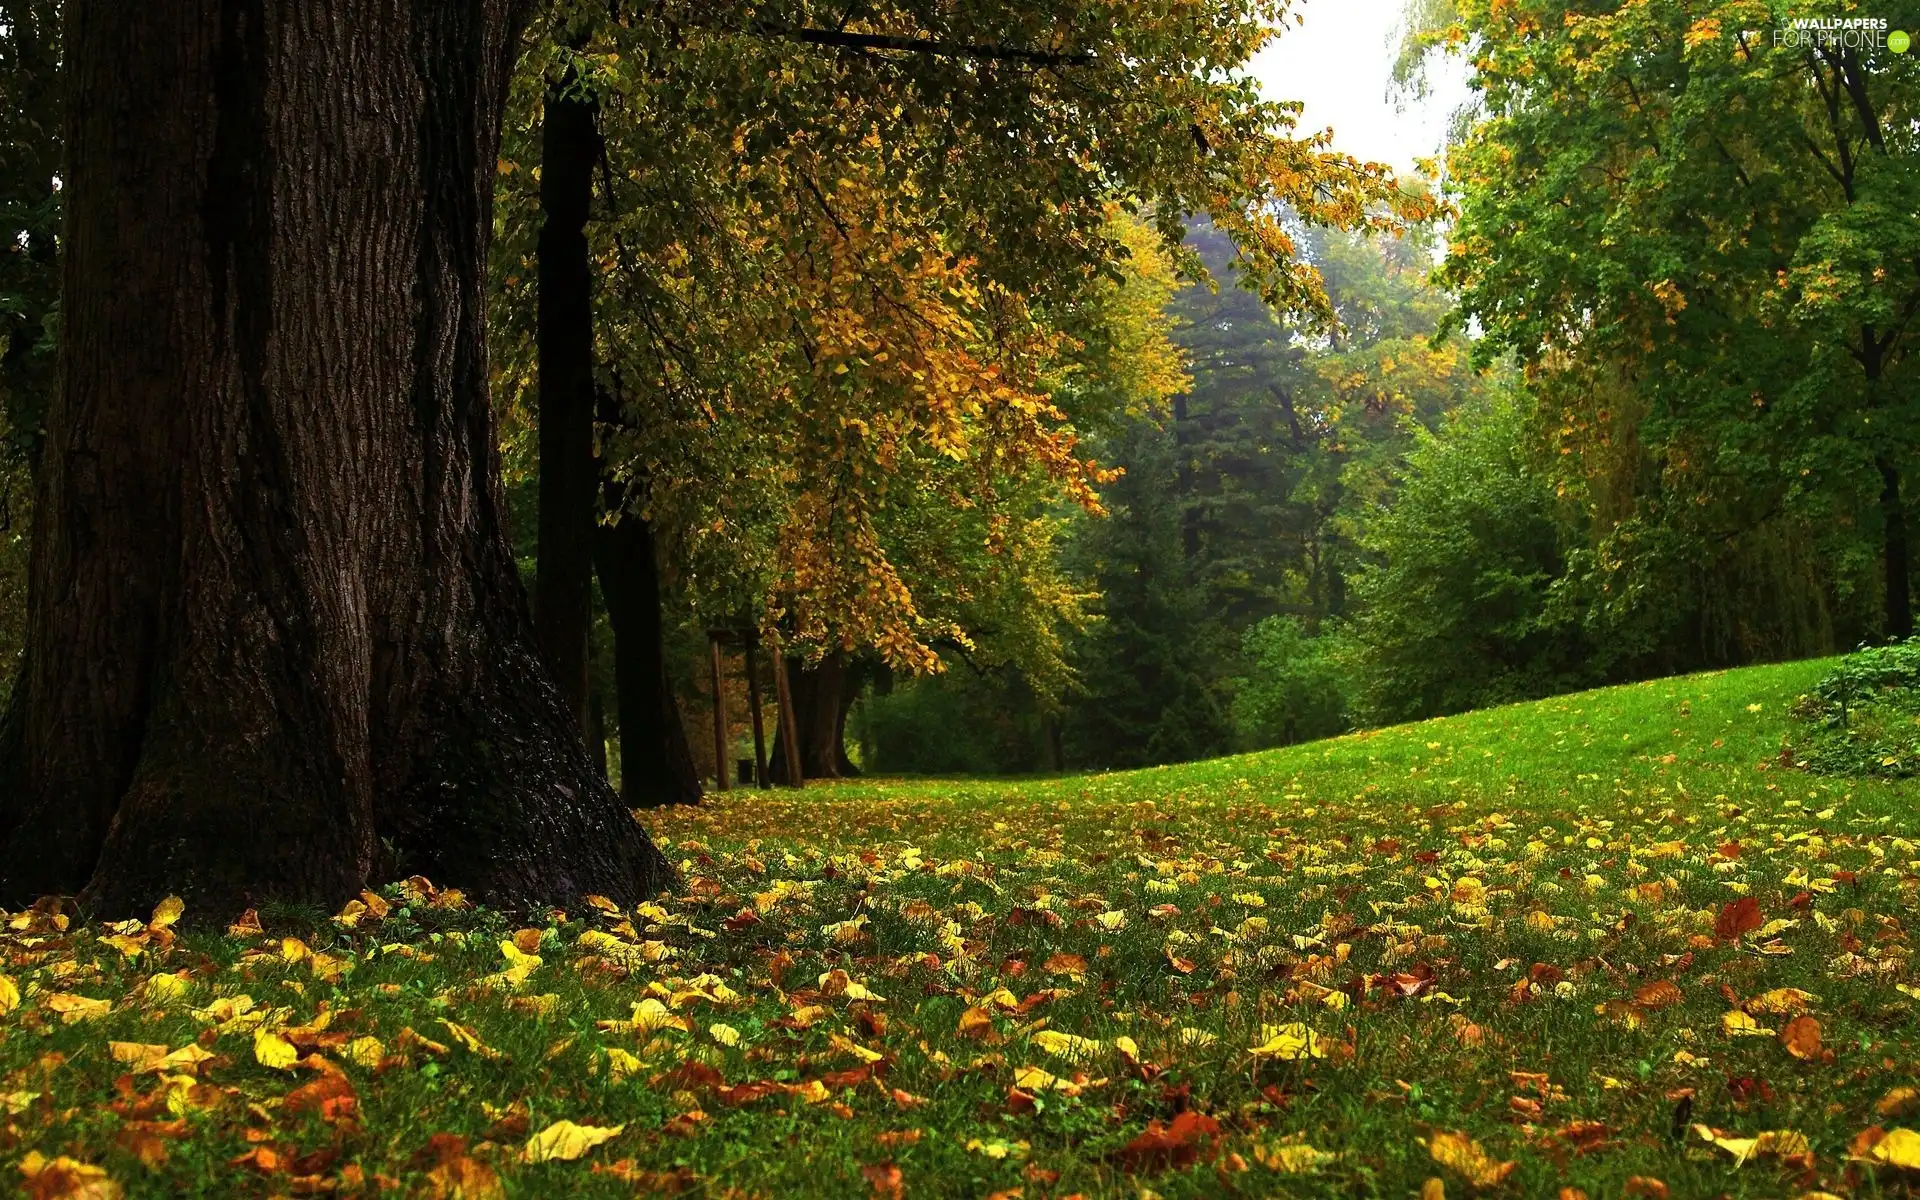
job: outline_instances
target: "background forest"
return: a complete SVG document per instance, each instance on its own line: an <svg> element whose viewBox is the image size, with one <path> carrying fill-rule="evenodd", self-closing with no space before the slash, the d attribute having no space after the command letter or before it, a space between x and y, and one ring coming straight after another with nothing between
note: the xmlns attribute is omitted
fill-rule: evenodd
<svg viewBox="0 0 1920 1200"><path fill-rule="evenodd" d="M1431 56L1472 45L1476 98L1459 118L1440 196L1354 174L1329 208L1258 189L1232 229L1168 195L1031 225L1029 185L991 145L991 130L1039 135L1052 100L990 111L956 91L951 62L902 82L765 37L563 7L522 62L500 165L493 355L515 536L549 653L580 677L577 712L616 781L632 759L653 776L629 801L691 799L714 772L710 630L758 630L787 642L804 773L1020 773L1165 764L1658 674L1822 654L1911 629L1905 543L1915 425L1906 348L1919 287L1904 149L1910 71L1772 52L1674 3L1547 21L1526 5L1429 2L1411 8L1401 76L1411 97ZM5 5L0 210L10 234L0 266L7 457L0 493L0 657L21 646L29 491L57 324L57 5ZM542 419L540 307L557 213L582 243L578 420ZM738 643L719 662L730 697L729 759L752 756ZM565 580L561 509L593 512L602 531ZM1261 237L1292 256L1260 261Z"/></svg>

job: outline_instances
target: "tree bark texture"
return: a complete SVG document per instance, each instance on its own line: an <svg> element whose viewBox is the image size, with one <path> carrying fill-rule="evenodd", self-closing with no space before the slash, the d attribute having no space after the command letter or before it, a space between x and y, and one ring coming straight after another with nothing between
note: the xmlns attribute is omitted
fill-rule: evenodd
<svg viewBox="0 0 1920 1200"><path fill-rule="evenodd" d="M593 768L575 720L542 664L507 540L487 386L485 260L503 99L523 14L520 0L67 0L67 216L62 361L36 503L27 660L0 737L0 899L70 892L108 916L141 911L171 892L215 914L274 897L336 905L382 871L419 872L500 905L574 901L590 892L629 902L655 892L672 871Z"/></svg>
<svg viewBox="0 0 1920 1200"><path fill-rule="evenodd" d="M537 248L537 315L539 490L538 540L534 606L539 643L566 705L584 730L587 720L595 526L599 518L600 486L592 436L595 406L591 266L586 230L592 199L592 171L600 153L596 102L579 91L572 70L547 89L544 106L540 192L543 221Z"/></svg>
<svg viewBox="0 0 1920 1200"><path fill-rule="evenodd" d="M788 659L789 684L802 773L805 779L853 778L859 774L845 750L845 723L855 697L847 655L838 652L825 655L815 664L794 656ZM785 736L784 725L776 740L773 769L776 782L788 783L782 740Z"/></svg>
<svg viewBox="0 0 1920 1200"><path fill-rule="evenodd" d="M631 809L699 802L703 792L682 719L672 690L666 658L661 588L654 541L647 521L629 511L611 525L598 527L596 553L602 594L614 636L615 678L623 799ZM620 504L617 494L608 505L617 512Z"/></svg>

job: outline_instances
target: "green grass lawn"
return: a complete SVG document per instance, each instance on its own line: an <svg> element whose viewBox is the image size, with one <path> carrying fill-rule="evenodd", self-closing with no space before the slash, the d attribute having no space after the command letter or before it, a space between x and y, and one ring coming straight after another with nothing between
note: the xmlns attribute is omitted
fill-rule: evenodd
<svg viewBox="0 0 1920 1200"><path fill-rule="evenodd" d="M15 917L5 969L22 997L0 1024L6 1153L44 1194L222 1194L635 1195L1409 1196L1427 1194L1754 1196L1907 1194L1912 1134L1919 1103L1920 978L1909 959L1920 869L1914 786L1807 776L1782 758L1788 707L1826 668L1806 662L1628 686L1214 762L1112 775L1036 781L870 781L791 793L736 792L650 822L685 876L680 890L637 912L575 911L512 921L415 888L347 927L316 914L262 913L263 935L97 927L62 931L46 912Z"/></svg>

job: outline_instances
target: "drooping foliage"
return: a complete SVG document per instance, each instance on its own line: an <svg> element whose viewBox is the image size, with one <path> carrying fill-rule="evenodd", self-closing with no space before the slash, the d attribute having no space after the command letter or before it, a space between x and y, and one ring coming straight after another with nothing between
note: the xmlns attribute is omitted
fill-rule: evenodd
<svg viewBox="0 0 1920 1200"><path fill-rule="evenodd" d="M904 669L936 669L939 643L969 647L983 631L1013 645L1047 675L1051 630L1080 604L1049 567L1058 503L1097 508L1093 489L1107 478L1080 439L1119 405L1150 404L1176 383L1178 368L1149 320L1116 335L1113 307L1126 279L1163 275L1189 212L1205 213L1234 237L1242 274L1276 303L1308 311L1325 308L1317 277L1278 215L1283 205L1313 222L1373 226L1425 211L1425 201L1396 193L1387 175L1292 134L1292 109L1262 99L1244 68L1287 6L1258 0L1194 14L1063 3L1013 10L904 4L865 9L856 21L809 10L580 9L593 32L575 47L549 38L524 69L503 167L501 313L525 312L532 238L528 137L536 130L543 82L561 62L598 98L606 152L594 244L600 288L596 314L606 389L618 414L603 430L603 452L634 485L632 503L656 521L678 582L700 612L779 625L801 645L870 648ZM527 338L507 338L500 363L509 382L529 385Z"/></svg>

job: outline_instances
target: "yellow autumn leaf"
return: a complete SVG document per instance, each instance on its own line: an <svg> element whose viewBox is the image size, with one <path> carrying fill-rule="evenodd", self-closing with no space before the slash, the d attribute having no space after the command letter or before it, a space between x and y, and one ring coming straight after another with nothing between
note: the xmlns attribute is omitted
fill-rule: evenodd
<svg viewBox="0 0 1920 1200"><path fill-rule="evenodd" d="M1756 1156L1790 1157L1811 1154L1811 1145L1805 1135L1789 1130L1766 1131L1751 1137L1736 1137L1702 1124L1695 1124L1692 1128L1697 1137L1731 1155L1737 1168Z"/></svg>
<svg viewBox="0 0 1920 1200"><path fill-rule="evenodd" d="M728 1024L715 1022L708 1027L708 1034L714 1042L727 1047L738 1047L741 1037L739 1030Z"/></svg>
<svg viewBox="0 0 1920 1200"><path fill-rule="evenodd" d="M112 1006L109 1001L96 999L73 993L57 993L47 997L46 1007L59 1016L62 1023L71 1024L103 1018L110 1013Z"/></svg>
<svg viewBox="0 0 1920 1200"><path fill-rule="evenodd" d="M842 1053L855 1058L864 1063L874 1063L882 1060L886 1055L870 1049L838 1033L830 1034L830 1042L834 1049Z"/></svg>
<svg viewBox="0 0 1920 1200"><path fill-rule="evenodd" d="M1429 1155L1437 1164L1461 1174L1475 1189L1494 1188L1517 1168L1517 1162L1499 1160L1468 1134L1457 1132L1437 1132L1428 1140Z"/></svg>
<svg viewBox="0 0 1920 1200"><path fill-rule="evenodd" d="M1920 1171L1920 1134L1909 1128L1899 1127L1889 1131L1867 1154L1875 1162L1911 1171Z"/></svg>
<svg viewBox="0 0 1920 1200"><path fill-rule="evenodd" d="M1257 1145L1254 1149L1254 1159L1269 1169L1282 1174L1302 1174L1311 1172L1339 1157L1337 1153L1320 1150L1300 1141L1289 1141L1268 1145Z"/></svg>
<svg viewBox="0 0 1920 1200"><path fill-rule="evenodd" d="M140 1074L159 1068L169 1053L166 1044L151 1044L116 1041L108 1041L109 1055L114 1062L128 1067L132 1074Z"/></svg>
<svg viewBox="0 0 1920 1200"><path fill-rule="evenodd" d="M0 1017L9 1014L17 1009L21 1002L21 993L16 981L9 976L0 973Z"/></svg>
<svg viewBox="0 0 1920 1200"><path fill-rule="evenodd" d="M637 1056L626 1050L619 1047L606 1047L605 1052L608 1059L610 1078L617 1080L624 1079L637 1075L644 1070L647 1064Z"/></svg>
<svg viewBox="0 0 1920 1200"><path fill-rule="evenodd" d="M254 1030L253 1045L254 1057L261 1065L280 1070L291 1069L300 1057L299 1051L288 1041L267 1029L262 1028Z"/></svg>
<svg viewBox="0 0 1920 1200"><path fill-rule="evenodd" d="M104 1169L63 1155L50 1160L39 1150L28 1153L18 1166L28 1185L28 1195L46 1200L118 1200L123 1194L120 1185L111 1178Z"/></svg>
<svg viewBox="0 0 1920 1200"><path fill-rule="evenodd" d="M835 969L819 975L818 987L825 996L842 997L851 1001L885 1002L885 998L873 992L860 982L852 979L844 970Z"/></svg>
<svg viewBox="0 0 1920 1200"><path fill-rule="evenodd" d="M598 1146L623 1132L624 1124L611 1127L584 1126L561 1119L529 1138L522 1155L523 1161L530 1163L576 1160Z"/></svg>
<svg viewBox="0 0 1920 1200"><path fill-rule="evenodd" d="M1721 1019L1723 1031L1728 1037L1749 1036L1772 1036L1776 1033L1772 1028L1761 1025L1745 1012L1737 1009L1726 1012Z"/></svg>
<svg viewBox="0 0 1920 1200"><path fill-rule="evenodd" d="M485 1044L474 1030L467 1026L459 1024L442 1017L439 1023L446 1028L455 1042L470 1052L487 1059L499 1059L503 1057L500 1051Z"/></svg>
<svg viewBox="0 0 1920 1200"><path fill-rule="evenodd" d="M1324 1041L1303 1023L1293 1022L1280 1025L1267 1025L1262 1028L1262 1044L1253 1047L1250 1052L1257 1057L1269 1057L1284 1061L1291 1061L1309 1058L1325 1058Z"/></svg>
<svg viewBox="0 0 1920 1200"><path fill-rule="evenodd" d="M148 979L144 988L144 997L148 1003L163 1007L176 1002L184 997L191 987L188 981L178 975L164 973L152 976Z"/></svg>
<svg viewBox="0 0 1920 1200"><path fill-rule="evenodd" d="M345 1055L348 1060L359 1066L370 1069L378 1066L385 1056L385 1048L379 1038L371 1036L362 1036L352 1039L346 1046Z"/></svg>
<svg viewBox="0 0 1920 1200"><path fill-rule="evenodd" d="M1031 1034L1030 1041L1044 1052L1081 1063L1090 1062L1107 1047L1100 1041L1049 1029L1044 1029Z"/></svg>
<svg viewBox="0 0 1920 1200"><path fill-rule="evenodd" d="M1818 996L1797 988L1783 987L1764 992L1748 1001L1744 1007L1751 1013L1792 1016L1807 1013L1818 1003Z"/></svg>
<svg viewBox="0 0 1920 1200"><path fill-rule="evenodd" d="M173 927L184 913L184 901L179 897L170 895L159 902L154 909L149 924L153 927L163 929Z"/></svg>

